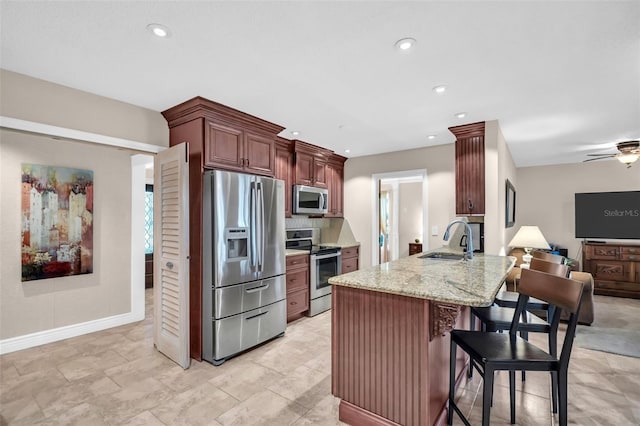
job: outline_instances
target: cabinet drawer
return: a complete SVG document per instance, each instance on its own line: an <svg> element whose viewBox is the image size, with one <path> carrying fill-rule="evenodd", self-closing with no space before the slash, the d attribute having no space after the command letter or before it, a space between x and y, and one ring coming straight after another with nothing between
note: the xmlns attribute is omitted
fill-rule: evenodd
<svg viewBox="0 0 640 426"><path fill-rule="evenodd" d="M598 262L594 262L592 274L594 275L594 278L606 280L619 281L632 280L630 269L631 264L617 261L600 261Z"/></svg>
<svg viewBox="0 0 640 426"><path fill-rule="evenodd" d="M588 246L587 259L593 259L614 260L618 259L619 250L619 246L608 246L604 245L600 246Z"/></svg>
<svg viewBox="0 0 640 426"><path fill-rule="evenodd" d="M621 255L622 254L633 254L640 255L640 247L624 247L624 246L620 248Z"/></svg>
<svg viewBox="0 0 640 426"><path fill-rule="evenodd" d="M594 286L599 289L622 290L627 291L631 291L640 293L640 284L636 283L628 282L618 282L602 280L594 280Z"/></svg>
<svg viewBox="0 0 640 426"><path fill-rule="evenodd" d="M624 261L639 261L640 263L640 247L628 247L622 246L624 247L620 247L620 259Z"/></svg>
<svg viewBox="0 0 640 426"><path fill-rule="evenodd" d="M302 291L298 291L287 294L287 317L307 311L309 307L309 290L303 290Z"/></svg>
<svg viewBox="0 0 640 426"><path fill-rule="evenodd" d="M628 253L622 253L620 256L620 260L627 261L640 261L640 252L636 254Z"/></svg>
<svg viewBox="0 0 640 426"><path fill-rule="evenodd" d="M343 259L347 258L358 257L359 253L359 246L355 246L353 247L342 248L341 252L342 256Z"/></svg>
<svg viewBox="0 0 640 426"><path fill-rule="evenodd" d="M343 257L342 264L342 274L358 270L358 258L350 258L344 259Z"/></svg>
<svg viewBox="0 0 640 426"><path fill-rule="evenodd" d="M302 270L297 270L286 273L286 284L287 292L303 289L309 289L309 273L308 269L300 269Z"/></svg>
<svg viewBox="0 0 640 426"><path fill-rule="evenodd" d="M288 256L286 258L286 270L297 268L308 267L309 263L309 255L303 254L302 255Z"/></svg>

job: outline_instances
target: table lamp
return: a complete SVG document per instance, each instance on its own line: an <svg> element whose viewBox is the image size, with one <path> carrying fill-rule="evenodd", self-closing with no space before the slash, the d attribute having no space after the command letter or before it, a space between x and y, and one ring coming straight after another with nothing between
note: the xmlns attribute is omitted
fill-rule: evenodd
<svg viewBox="0 0 640 426"><path fill-rule="evenodd" d="M526 253L522 257L523 262L520 266L520 268L528 269L531 260L533 256L531 254L532 249L551 249L539 228L536 226L521 226L509 244L510 247L519 247L524 249Z"/></svg>

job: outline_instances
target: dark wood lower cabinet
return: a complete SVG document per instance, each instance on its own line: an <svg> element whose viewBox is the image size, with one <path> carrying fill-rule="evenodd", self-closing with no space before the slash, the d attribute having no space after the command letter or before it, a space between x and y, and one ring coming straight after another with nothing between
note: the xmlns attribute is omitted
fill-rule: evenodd
<svg viewBox="0 0 640 426"><path fill-rule="evenodd" d="M342 274L355 271L359 269L359 246L353 246L351 247L346 247L341 249L342 263L341 261Z"/></svg>
<svg viewBox="0 0 640 426"><path fill-rule="evenodd" d="M308 254L300 254L302 255L287 256L286 261L286 278L287 300L287 323L300 318L309 310L309 287L310 271L309 264L310 258Z"/></svg>

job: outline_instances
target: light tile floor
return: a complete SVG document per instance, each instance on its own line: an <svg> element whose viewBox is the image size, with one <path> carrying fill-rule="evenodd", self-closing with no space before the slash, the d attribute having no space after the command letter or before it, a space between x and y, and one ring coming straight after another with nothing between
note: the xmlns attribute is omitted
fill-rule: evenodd
<svg viewBox="0 0 640 426"><path fill-rule="evenodd" d="M289 324L285 336L228 361L219 367L194 361L188 370L183 370L155 350L152 342L151 293L147 290L147 318L141 322L4 355L0 359L0 425L7 425L272 425L337 425L337 401L330 393L330 312ZM572 425L640 425L640 359L575 348L570 367L569 421ZM519 425L554 425L558 419L550 413L548 373L528 373L526 383L518 380L517 419ZM481 379L477 375L457 392L461 408L470 415L471 422L477 425L481 416ZM509 424L508 379L503 373L497 379L491 424ZM625 306L640 307L640 300L618 299L596 296L596 315L625 315ZM627 321L640 321L637 316ZM546 345L543 337L538 343Z"/></svg>

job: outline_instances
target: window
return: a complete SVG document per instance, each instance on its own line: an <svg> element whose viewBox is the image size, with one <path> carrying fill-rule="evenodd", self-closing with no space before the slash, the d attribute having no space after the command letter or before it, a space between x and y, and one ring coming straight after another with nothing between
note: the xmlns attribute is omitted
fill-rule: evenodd
<svg viewBox="0 0 640 426"><path fill-rule="evenodd" d="M153 252L153 206L154 202L153 197L153 185L146 185L144 218L145 222L145 254L152 254Z"/></svg>

